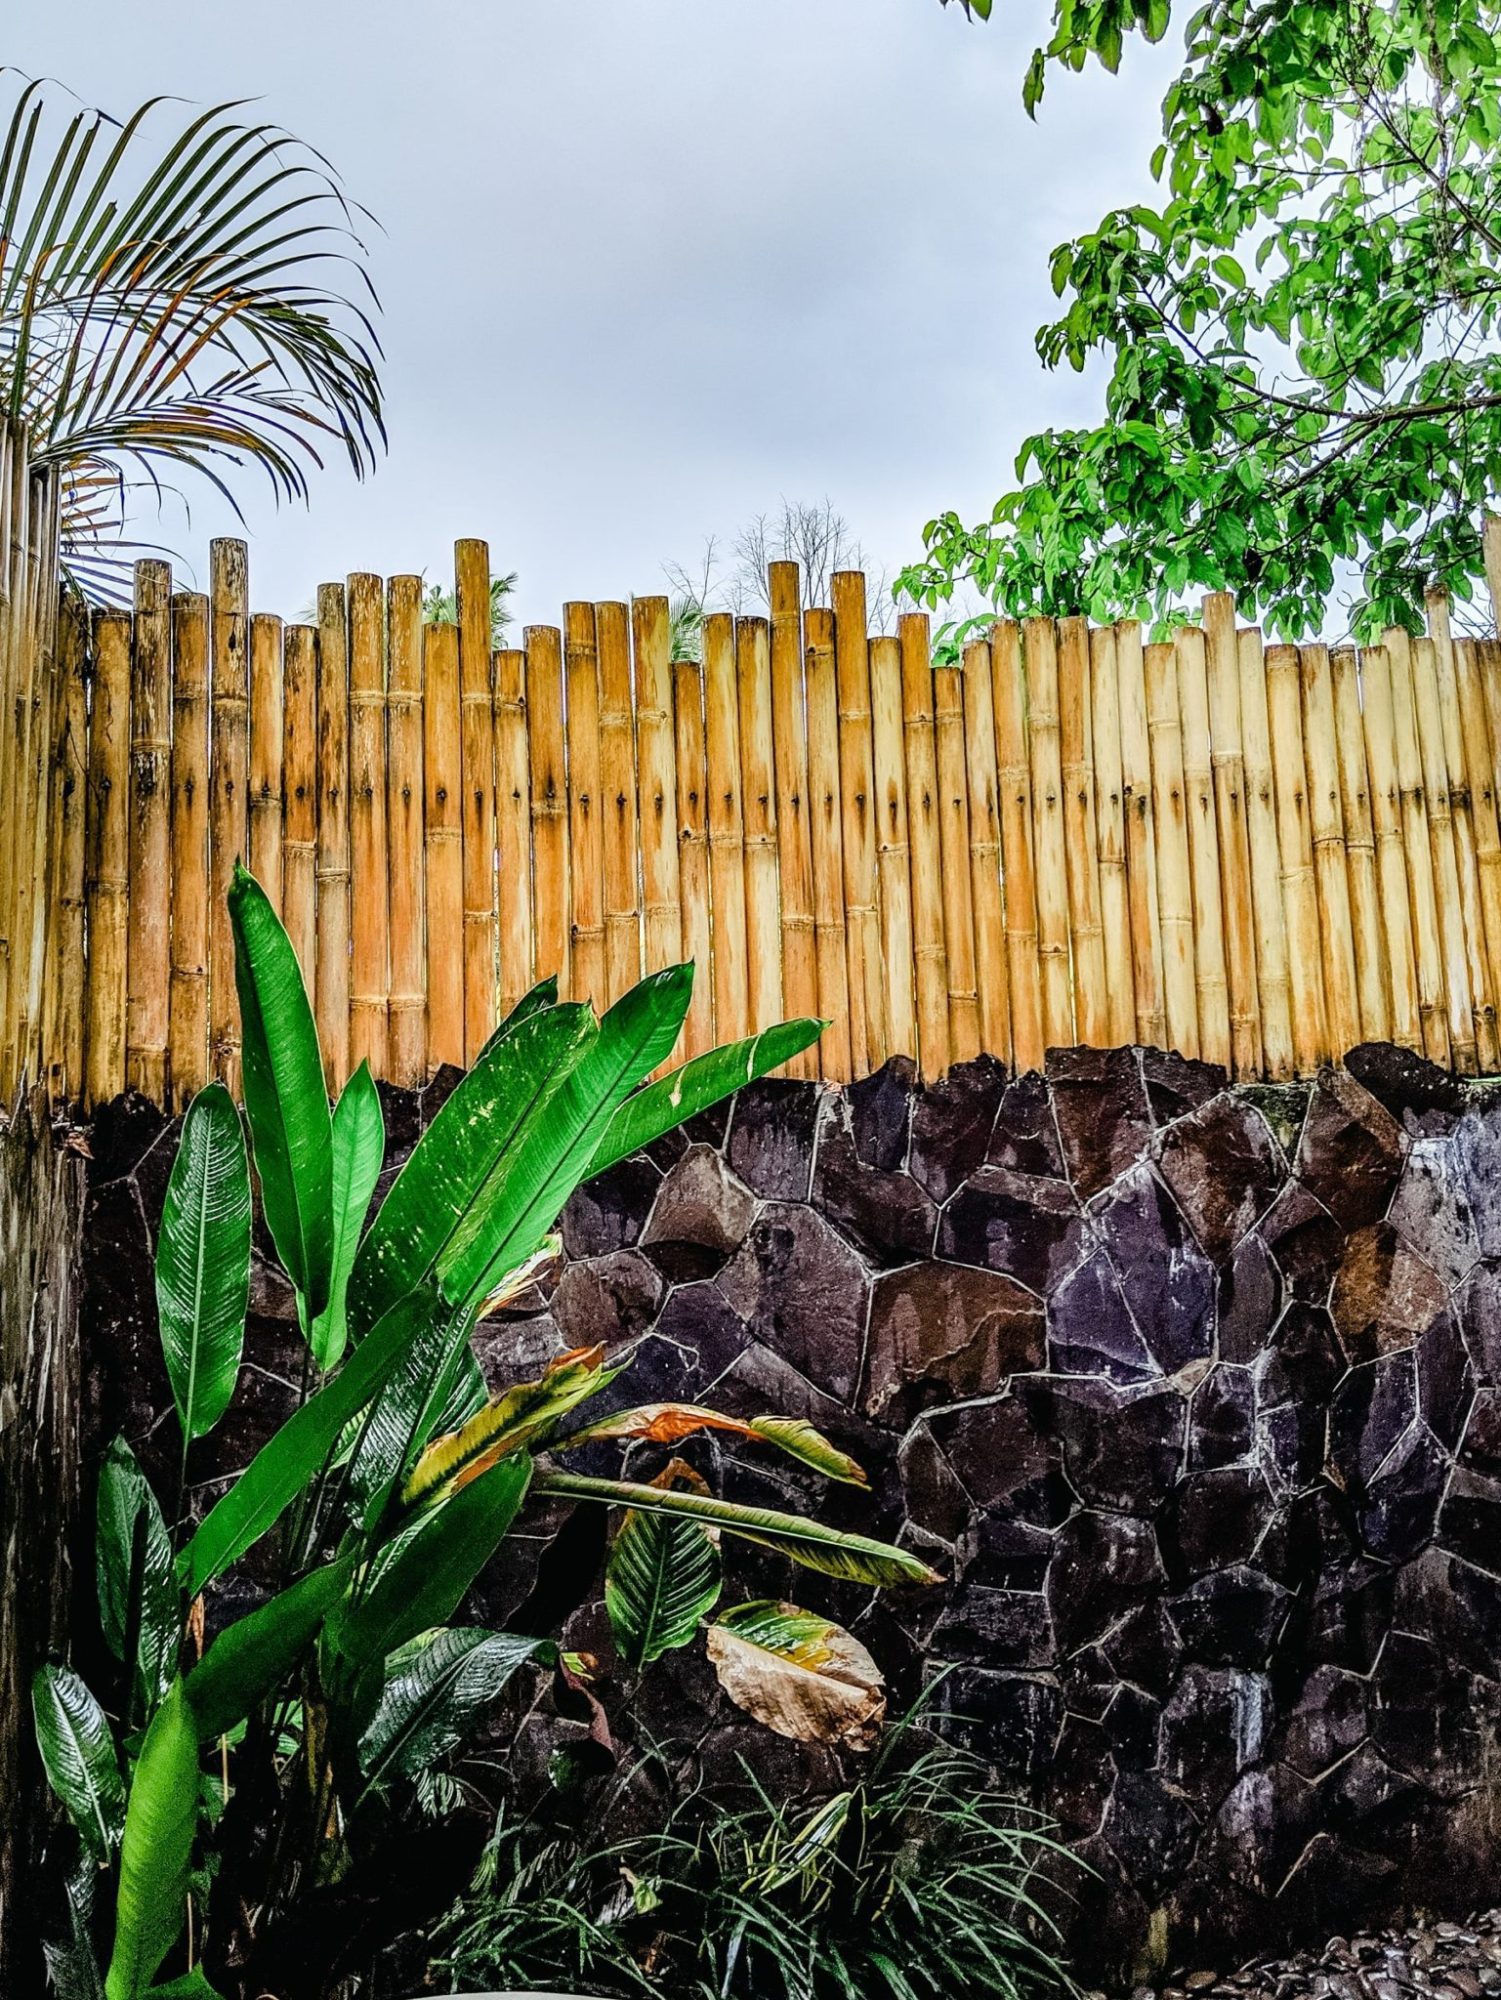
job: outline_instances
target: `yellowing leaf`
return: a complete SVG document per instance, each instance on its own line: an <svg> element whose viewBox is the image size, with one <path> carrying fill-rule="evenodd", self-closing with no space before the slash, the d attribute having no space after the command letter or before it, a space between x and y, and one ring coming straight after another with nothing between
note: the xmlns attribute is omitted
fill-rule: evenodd
<svg viewBox="0 0 1501 2000"><path fill-rule="evenodd" d="M822 1616L787 1603L765 1600L734 1607L707 1629L707 1651L720 1683L731 1700L768 1728L790 1739L868 1749L874 1744L885 1714L884 1680L869 1653L850 1633Z"/></svg>
<svg viewBox="0 0 1501 2000"><path fill-rule="evenodd" d="M433 1440L422 1452L401 1496L407 1504L432 1502L460 1489L508 1454L535 1440L542 1432L613 1379L617 1371L603 1368L604 1347L573 1349L553 1361L540 1379L516 1386L482 1408L457 1431Z"/></svg>
<svg viewBox="0 0 1501 2000"><path fill-rule="evenodd" d="M704 1407L681 1403L654 1403L618 1412L580 1430L564 1441L568 1450L586 1443L637 1440L666 1444L676 1443L698 1431L708 1429L750 1438L757 1434L751 1424Z"/></svg>
<svg viewBox="0 0 1501 2000"><path fill-rule="evenodd" d="M806 1420L782 1416L767 1416L754 1419L749 1428L756 1437L774 1444L789 1455L829 1478L864 1487L869 1483L866 1474L855 1460L837 1448Z"/></svg>

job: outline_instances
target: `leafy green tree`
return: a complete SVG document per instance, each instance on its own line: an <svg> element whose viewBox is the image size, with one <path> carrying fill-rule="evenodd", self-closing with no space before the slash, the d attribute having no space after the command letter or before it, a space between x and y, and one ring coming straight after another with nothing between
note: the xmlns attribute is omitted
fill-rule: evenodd
<svg viewBox="0 0 1501 2000"><path fill-rule="evenodd" d="M1053 253L1052 276L1064 310L1037 338L1047 367L1104 357L1110 370L1101 423L1027 438L1012 487L977 527L947 512L926 527L927 557L903 573L906 593L935 607L965 578L1001 611L1171 616L1197 589L1232 589L1243 612L1290 638L1318 629L1335 586L1354 578L1351 624L1360 636L1393 621L1417 627L1425 588L1437 581L1468 601L1482 570L1479 517L1501 488L1501 7L1496 0L1209 0L1186 21L1186 63L1163 100L1164 138L1152 161L1159 200L1119 210ZM1167 0L1058 0L1053 42L1034 59L1026 94L1034 105L1048 56L1077 67L1091 50L1113 67L1130 25L1158 35L1168 26Z"/></svg>
<svg viewBox="0 0 1501 2000"><path fill-rule="evenodd" d="M505 635L513 622L511 600L519 580L519 572L490 577L490 592L491 648L501 648L505 643ZM423 596L423 619L428 624L458 624L457 594L435 583L427 587Z"/></svg>

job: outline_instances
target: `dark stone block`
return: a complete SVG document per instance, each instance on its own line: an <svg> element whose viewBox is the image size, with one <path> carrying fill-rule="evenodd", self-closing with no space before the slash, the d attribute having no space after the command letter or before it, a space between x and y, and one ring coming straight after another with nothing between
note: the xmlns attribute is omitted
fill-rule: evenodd
<svg viewBox="0 0 1501 2000"><path fill-rule="evenodd" d="M849 1109L855 1152L862 1165L892 1174L906 1168L913 1100L917 1085L915 1064L905 1055L890 1058L877 1072L846 1087L843 1094Z"/></svg>
<svg viewBox="0 0 1501 2000"><path fill-rule="evenodd" d="M563 1211L561 1226L564 1249L570 1258L598 1257L635 1244L641 1234L661 1180L661 1172L644 1154L622 1161L578 1187Z"/></svg>
<svg viewBox="0 0 1501 2000"><path fill-rule="evenodd" d="M1047 1595L1059 1644L1069 1651L1107 1632L1123 1616L1165 1585L1166 1579L1152 1526L1126 1516L1091 1511L1076 1515L1057 1531L1054 1559L1048 1574Z"/></svg>
<svg viewBox="0 0 1501 2000"><path fill-rule="evenodd" d="M1090 1199L1136 1163L1146 1153L1153 1127L1137 1050L1128 1047L1109 1050L1080 1048L1048 1050L1046 1067L1066 1168L1082 1199Z"/></svg>
<svg viewBox="0 0 1501 2000"><path fill-rule="evenodd" d="M1356 1229L1385 1216L1402 1169L1405 1142L1399 1122L1354 1076L1338 1070L1322 1069L1309 1103L1296 1165L1299 1178L1345 1229Z"/></svg>
<svg viewBox="0 0 1501 2000"><path fill-rule="evenodd" d="M943 1079L922 1088L913 1100L909 1162L910 1173L936 1202L941 1203L985 1161L1006 1079L1004 1070L992 1057L982 1056L973 1061L954 1065Z"/></svg>
<svg viewBox="0 0 1501 2000"><path fill-rule="evenodd" d="M1264 1675L1192 1665L1185 1669L1161 1715L1161 1777L1203 1811L1213 1810L1225 1796L1238 1777L1263 1757L1272 1711L1271 1689Z"/></svg>
<svg viewBox="0 0 1501 2000"><path fill-rule="evenodd" d="M1483 1772L1491 1729L1473 1676L1451 1666L1438 1646L1416 1635L1397 1631L1390 1634L1376 1672L1370 1719L1372 1744L1395 1769L1442 1796L1453 1796L1478 1782Z"/></svg>
<svg viewBox="0 0 1501 2000"><path fill-rule="evenodd" d="M1317 1580L1308 1618L1306 1649L1311 1661L1343 1667L1362 1675L1370 1671L1380 1653L1390 1623L1394 1586L1391 1567L1362 1556L1330 1564Z"/></svg>
<svg viewBox="0 0 1501 2000"><path fill-rule="evenodd" d="M1415 1052L1390 1043L1363 1043L1347 1053L1344 1066L1354 1079L1407 1129L1426 1124L1431 1130L1459 1115L1465 1108L1464 1088L1453 1076Z"/></svg>
<svg viewBox="0 0 1501 2000"><path fill-rule="evenodd" d="M1436 1274L1447 1291L1459 1284L1479 1259L1480 1248L1453 1141L1446 1138L1422 1138L1413 1143L1388 1219L1400 1235Z"/></svg>
<svg viewBox="0 0 1501 2000"><path fill-rule="evenodd" d="M1059 1524L1072 1508L1072 1497L1062 1472L1060 1447L1048 1436L1029 1399L1013 1395L1003 1399L963 1404L934 1413L924 1420L968 1494L998 1528L1017 1521L1050 1528Z"/></svg>
<svg viewBox="0 0 1501 2000"><path fill-rule="evenodd" d="M959 1265L928 1262L878 1278L873 1285L864 1408L878 1416L901 1400L900 1408L993 1392L1013 1373L1040 1367L1044 1351L1044 1321L1041 1303L1010 1277Z"/></svg>
<svg viewBox="0 0 1501 2000"><path fill-rule="evenodd" d="M1282 1309L1281 1277L1261 1235L1255 1232L1242 1240L1232 1259L1221 1267L1218 1276L1218 1350L1221 1360L1240 1363L1253 1362L1263 1350Z"/></svg>
<svg viewBox="0 0 1501 2000"><path fill-rule="evenodd" d="M1160 1181L1144 1166L1123 1177L1111 1198L1099 1209L1095 1224L1120 1281L1122 1293L1156 1363L1167 1374L1210 1356L1214 1340L1215 1274L1212 1266L1194 1241L1183 1218Z"/></svg>
<svg viewBox="0 0 1501 2000"><path fill-rule="evenodd" d="M899 1463L906 1515L911 1524L954 1549L968 1530L973 1512L972 1502L928 1428L918 1424L900 1446Z"/></svg>
<svg viewBox="0 0 1501 2000"><path fill-rule="evenodd" d="M129 1091L95 1108L88 1130L90 1157L89 1180L95 1190L110 1182L132 1174L149 1149L154 1146L171 1121L154 1102L136 1092Z"/></svg>
<svg viewBox="0 0 1501 2000"><path fill-rule="evenodd" d="M822 1211L877 1267L888 1268L931 1255L939 1216L931 1200L909 1175L864 1164L859 1157L851 1128L848 1101L832 1096L825 1106L813 1185L813 1201Z"/></svg>
<svg viewBox="0 0 1501 2000"><path fill-rule="evenodd" d="M867 1282L857 1256L825 1222L809 1208L788 1204L768 1204L757 1218L741 1248L716 1281L728 1302L741 1315L753 1334L783 1356L816 1386L844 1401L852 1401L859 1381L867 1312Z"/></svg>
<svg viewBox="0 0 1501 2000"><path fill-rule="evenodd" d="M1029 1072L1008 1085L1003 1093L985 1164L1014 1172L1036 1176L1063 1177L1065 1166L1053 1114L1051 1095L1045 1078L1038 1072Z"/></svg>
<svg viewBox="0 0 1501 2000"><path fill-rule="evenodd" d="M1426 1794L1410 1777L1394 1768L1369 1741L1329 1772L1319 1787L1320 1808L1334 1835L1347 1842L1350 1835L1369 1844L1390 1840L1402 1844L1416 1810L1426 1803Z"/></svg>
<svg viewBox="0 0 1501 2000"><path fill-rule="evenodd" d="M954 1261L1002 1272L1019 1280L1040 1297L1045 1297L1079 1261L1086 1242L1085 1220L1066 1182L983 1167L954 1195L943 1212L937 1240L939 1254Z"/></svg>
<svg viewBox="0 0 1501 2000"><path fill-rule="evenodd" d="M765 1077L744 1087L735 1096L727 1153L730 1166L743 1183L757 1195L767 1200L796 1201L807 1199L821 1097L819 1086L811 1081Z"/></svg>
<svg viewBox="0 0 1501 2000"><path fill-rule="evenodd" d="M1437 1538L1442 1548L1491 1573L1501 1573L1501 1483L1460 1467L1452 1475L1439 1512Z"/></svg>
<svg viewBox="0 0 1501 2000"><path fill-rule="evenodd" d="M1199 1824L1186 1799L1155 1773L1120 1770L1102 1824L1102 1834L1127 1864L1131 1880L1150 1901L1159 1900L1190 1860L1199 1834Z"/></svg>
<svg viewBox="0 0 1501 2000"><path fill-rule="evenodd" d="M671 1400L702 1401L711 1387L749 1344L748 1328L712 1280L678 1287L671 1293L627 1378L623 1378L608 1394L627 1389L630 1401Z"/></svg>
<svg viewBox="0 0 1501 2000"><path fill-rule="evenodd" d="M1275 1503L1261 1471L1250 1467L1232 1467L1190 1475L1176 1488L1164 1510L1159 1533L1169 1573L1183 1579L1246 1562L1255 1551L1275 1512Z"/></svg>
<svg viewBox="0 0 1501 2000"><path fill-rule="evenodd" d="M1501 1257L1501 1106L1491 1102L1467 1113L1454 1128L1450 1149L1452 1168L1472 1214L1478 1253L1487 1258Z"/></svg>
<svg viewBox="0 0 1501 2000"><path fill-rule="evenodd" d="M928 1726L945 1739L962 1744L994 1763L1002 1784L1035 1784L1047 1770L1062 1713L1059 1691L1051 1680L960 1665L944 1678L924 1710Z"/></svg>
<svg viewBox="0 0 1501 2000"><path fill-rule="evenodd" d="M1453 1452L1464 1432L1474 1390L1473 1373L1453 1314L1445 1310L1418 1340L1417 1353L1419 1409L1429 1429L1446 1449Z"/></svg>
<svg viewBox="0 0 1501 2000"><path fill-rule="evenodd" d="M1194 1391L1189 1410L1188 1466L1195 1471L1242 1463L1253 1454L1255 1442L1255 1394L1252 1376L1246 1368L1222 1364L1215 1366Z"/></svg>
<svg viewBox="0 0 1501 2000"><path fill-rule="evenodd" d="M1345 1240L1341 1227L1320 1201L1301 1182L1293 1181L1279 1195L1258 1229L1280 1272L1287 1291L1298 1301L1322 1306L1326 1303L1344 1252Z"/></svg>
<svg viewBox="0 0 1501 2000"><path fill-rule="evenodd" d="M1307 1780L1317 1779L1363 1742L1367 1732L1367 1684L1359 1675L1326 1664L1311 1670L1287 1711L1278 1730L1277 1755Z"/></svg>
<svg viewBox="0 0 1501 2000"><path fill-rule="evenodd" d="M611 1348L635 1338L653 1322L666 1292L662 1276L638 1251L624 1250L599 1258L570 1263L564 1271L553 1298L553 1316L567 1346L587 1346L602 1342Z"/></svg>
<svg viewBox="0 0 1501 2000"><path fill-rule="evenodd" d="M1268 1410L1258 1419L1258 1437L1262 1466L1268 1477L1279 1482L1285 1488L1300 1489L1318 1476L1324 1464L1326 1436L1325 1414L1322 1409L1300 1402L1288 1402Z"/></svg>
<svg viewBox="0 0 1501 2000"><path fill-rule="evenodd" d="M1212 1879L1229 1880L1262 1895L1285 1880L1315 1830L1315 1800L1311 1788L1287 1766L1272 1766L1245 1771L1221 1804L1205 1854Z"/></svg>
<svg viewBox="0 0 1501 2000"><path fill-rule="evenodd" d="M1252 1371L1263 1409L1295 1401L1316 1407L1325 1403L1345 1370L1328 1313L1295 1303L1287 1308L1275 1331L1270 1346Z"/></svg>
<svg viewBox="0 0 1501 2000"><path fill-rule="evenodd" d="M1140 1050L1141 1069L1150 1107L1157 1124L1162 1127L1206 1104L1227 1087L1228 1077L1223 1067L1208 1062L1187 1058L1175 1052L1149 1047Z"/></svg>
<svg viewBox="0 0 1501 2000"><path fill-rule="evenodd" d="M1162 1602L1153 1600L1130 1610L1099 1643L1099 1650L1113 1674L1163 1700L1175 1684L1182 1661L1182 1646L1174 1623Z"/></svg>
<svg viewBox="0 0 1501 2000"><path fill-rule="evenodd" d="M1243 1567L1227 1567L1196 1579L1169 1604L1189 1658L1203 1663L1257 1669L1266 1662L1285 1622L1289 1605L1288 1593L1259 1572Z"/></svg>
<svg viewBox="0 0 1501 2000"><path fill-rule="evenodd" d="M1051 1664L1052 1634L1045 1600L1041 1595L978 1587L966 1583L957 1590L935 1627L931 1639L931 1653L936 1660L969 1662L992 1667L1039 1669Z"/></svg>
<svg viewBox="0 0 1501 2000"><path fill-rule="evenodd" d="M1099 1379L1070 1380L1053 1378L1038 1383L1028 1400L1050 1433L1060 1439L1070 1482L1086 1505L1149 1515L1171 1491L1182 1466L1187 1402L1177 1390L1161 1387L1126 1393Z"/></svg>
<svg viewBox="0 0 1501 2000"><path fill-rule="evenodd" d="M640 1246L671 1282L689 1282L714 1275L743 1242L757 1210L756 1199L728 1168L722 1155L706 1145L691 1145L663 1178L646 1225L639 1238Z"/></svg>
<svg viewBox="0 0 1501 2000"><path fill-rule="evenodd" d="M1100 1723L1118 1769L1141 1771L1154 1769L1158 1763L1161 1704L1140 1689L1127 1685L1116 1687Z"/></svg>
<svg viewBox="0 0 1501 2000"><path fill-rule="evenodd" d="M1329 1412L1329 1458L1345 1490L1360 1497L1397 1442L1416 1418L1416 1371L1412 1355L1394 1355L1352 1368L1334 1393Z"/></svg>
<svg viewBox="0 0 1501 2000"><path fill-rule="evenodd" d="M973 1522L962 1552L961 1570L965 1580L987 1588L1035 1593L1043 1590L1052 1553L1051 1534L1046 1528L985 1513Z"/></svg>
<svg viewBox="0 0 1501 2000"><path fill-rule="evenodd" d="M1047 1302L1048 1341L1051 1366L1063 1375L1102 1376L1121 1384L1147 1381L1161 1373L1130 1312L1116 1269L1103 1249L1095 1251L1056 1289Z"/></svg>
<svg viewBox="0 0 1501 2000"><path fill-rule="evenodd" d="M1465 1426L1458 1454L1461 1464L1473 1471L1501 1482L1501 1389L1486 1388L1477 1392Z"/></svg>
<svg viewBox="0 0 1501 2000"><path fill-rule="evenodd" d="M1487 1386L1501 1386L1501 1265L1482 1262L1473 1270L1454 1296L1453 1305L1457 1321L1478 1382Z"/></svg>
<svg viewBox="0 0 1501 2000"><path fill-rule="evenodd" d="M1050 1802L1063 1837L1074 1840L1097 1831L1114 1784L1116 1769L1100 1720L1069 1713L1064 1719L1052 1760L1049 1787Z"/></svg>
<svg viewBox="0 0 1501 2000"><path fill-rule="evenodd" d="M1404 1435L1370 1483L1359 1516L1362 1539L1371 1553L1394 1563L1406 1562L1418 1553L1431 1538L1449 1464L1446 1456L1427 1428L1418 1422Z"/></svg>
<svg viewBox="0 0 1501 2000"><path fill-rule="evenodd" d="M1259 1113L1243 1099L1226 1091L1169 1128L1159 1144L1158 1167L1203 1251L1218 1262L1224 1260L1271 1203L1288 1175L1285 1156Z"/></svg>

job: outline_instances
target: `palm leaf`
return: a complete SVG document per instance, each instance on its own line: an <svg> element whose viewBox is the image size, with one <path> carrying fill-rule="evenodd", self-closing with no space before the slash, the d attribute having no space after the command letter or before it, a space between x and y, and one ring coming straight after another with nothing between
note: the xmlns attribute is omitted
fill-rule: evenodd
<svg viewBox="0 0 1501 2000"><path fill-rule="evenodd" d="M155 1262L155 1282L163 1353L186 1445L213 1428L231 1401L239 1370L249 1289L251 1237L251 1198L248 1162L239 1115L226 1089L216 1082L198 1093L188 1110L166 1192Z"/></svg>

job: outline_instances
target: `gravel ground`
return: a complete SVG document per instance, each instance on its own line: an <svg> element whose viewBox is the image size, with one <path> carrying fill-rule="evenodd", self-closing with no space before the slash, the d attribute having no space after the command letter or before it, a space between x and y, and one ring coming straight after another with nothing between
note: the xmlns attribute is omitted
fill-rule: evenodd
<svg viewBox="0 0 1501 2000"><path fill-rule="evenodd" d="M1473 1916L1467 1923L1417 1921L1406 1928L1334 1938L1320 1951L1254 1961L1229 1972L1211 1967L1177 1969L1158 1986L1136 1987L1129 2000L1283 2000L1391 2000L1419 1994L1438 2000L1485 2000L1501 1995L1501 1909ZM1106 2000L1105 1994L1084 1995L1084 2000Z"/></svg>

